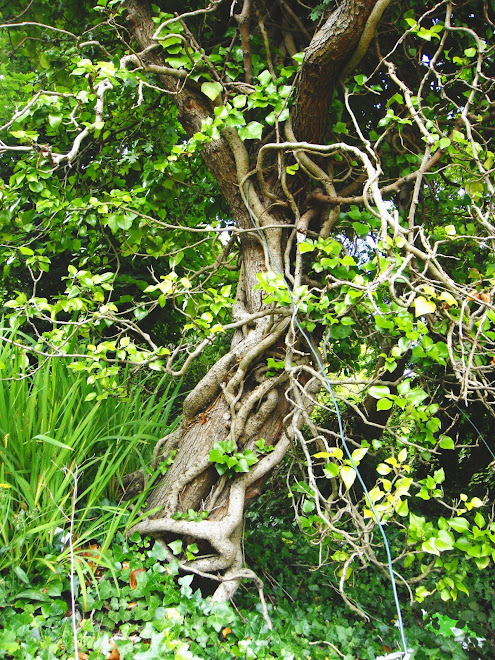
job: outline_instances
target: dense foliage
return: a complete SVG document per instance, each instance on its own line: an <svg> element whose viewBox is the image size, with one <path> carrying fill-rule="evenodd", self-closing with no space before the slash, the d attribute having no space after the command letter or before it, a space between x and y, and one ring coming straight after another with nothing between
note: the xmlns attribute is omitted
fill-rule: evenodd
<svg viewBox="0 0 495 660"><path fill-rule="evenodd" d="M480 637L493 612L476 605L472 587L488 603L495 559L494 484L495 448L490 434L495 404L495 253L493 108L494 14L486 1L349 0L306 4L290 0L182 2L138 0L52 3L41 0L30 3L10 2L0 18L0 251L3 268L0 291L3 308L0 406L2 538L9 552L0 553L1 578L34 580L34 568L67 560L75 571L73 552L45 559L61 531L80 538L79 549L95 535L104 556L124 515L130 528L160 540L164 560L216 584L213 603L229 600L245 578L260 586L259 576L274 559L275 550L249 555L242 545L246 506L267 488L268 503L255 511L271 515L281 493L272 472L284 478L281 500L292 504L298 531L317 553L308 563L327 578L356 618L387 617L371 597L393 587L404 654L400 604L462 602L474 616L464 621ZM276 543L301 545L294 528ZM123 490L135 508L114 508ZM275 523L287 527L286 506Z"/></svg>

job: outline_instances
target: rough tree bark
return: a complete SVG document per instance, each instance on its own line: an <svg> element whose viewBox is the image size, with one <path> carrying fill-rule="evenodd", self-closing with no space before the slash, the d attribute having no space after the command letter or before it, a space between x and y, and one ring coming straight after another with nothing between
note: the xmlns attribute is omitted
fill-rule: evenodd
<svg viewBox="0 0 495 660"><path fill-rule="evenodd" d="M232 595L241 576L242 558L240 539L246 500L256 494L259 486L287 451L295 430L303 424L303 417L294 405L294 383L285 372L275 376L266 376L267 357L290 360L293 366L312 362L312 357L287 314L270 313L256 285L257 274L277 266L296 285L302 278L286 257L294 238L294 223L303 237L311 221L312 232L329 235L336 212L323 205L308 205L306 192L287 204L287 196L282 194L284 182L272 175L263 188L245 184L246 175L253 167L259 154L249 154L233 129L224 129L220 139L205 145L202 156L226 200L238 228L253 230L253 217L264 231L270 255L255 231L242 233L240 240L241 267L233 319L241 322L233 337L230 351L216 363L185 400L181 427L156 448L158 462L176 449L174 461L150 497L148 507L161 507L159 514L137 525L140 531L160 537L179 535L196 538L206 556L190 564L193 570L210 573L223 572L223 580L215 596L224 600ZM316 32L308 44L298 84L295 104L291 111L293 131L287 138L316 143L322 141L332 95L340 74L356 49L375 4L375 0L344 0ZM146 0L127 0L128 24L139 54L133 58L137 65L158 74L161 85L173 95L183 127L190 136L200 130L202 121L213 113L212 103L194 84L170 75L153 38L156 27L151 18L150 6ZM219 478L208 457L214 443L231 438L239 450L254 447L254 442L262 438L275 450L259 459L249 472L232 479ZM303 405L311 406L311 397L318 385L301 370L296 380L303 392ZM189 509L210 511L208 519L197 523L173 519L172 514ZM245 31L250 3L245 3L241 26ZM297 181L306 191L310 191L310 179ZM244 61L249 62L249 55L244 48Z"/></svg>

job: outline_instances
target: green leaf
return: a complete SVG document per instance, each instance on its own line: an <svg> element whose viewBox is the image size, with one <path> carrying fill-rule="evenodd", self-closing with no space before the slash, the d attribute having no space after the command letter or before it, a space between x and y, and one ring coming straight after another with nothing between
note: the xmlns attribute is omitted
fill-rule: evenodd
<svg viewBox="0 0 495 660"><path fill-rule="evenodd" d="M352 225L355 231L358 236L364 236L368 234L370 230L370 226L360 222L353 222Z"/></svg>
<svg viewBox="0 0 495 660"><path fill-rule="evenodd" d="M475 558L475 562L479 570L483 570L484 569L490 564L490 558L488 557L483 557L481 558Z"/></svg>
<svg viewBox="0 0 495 660"><path fill-rule="evenodd" d="M455 449L455 444L452 438L445 436L440 440L439 446L440 444L440 448L445 449L451 450Z"/></svg>
<svg viewBox="0 0 495 660"><path fill-rule="evenodd" d="M337 458L337 460L342 460L343 456L343 452L340 448L336 447L329 449L329 451L317 452L319 453L314 454L315 459L316 458Z"/></svg>
<svg viewBox="0 0 495 660"><path fill-rule="evenodd" d="M245 126L239 128L239 136L242 140L251 139L261 139L262 134L263 130L263 125L255 121L253 121Z"/></svg>
<svg viewBox="0 0 495 660"><path fill-rule="evenodd" d="M247 100L247 96L245 95L238 95L233 98L232 103L234 107L234 108L239 109L243 108L245 105Z"/></svg>
<svg viewBox="0 0 495 660"><path fill-rule="evenodd" d="M384 398L377 401L377 410L388 410L392 408L393 404L393 402L389 399Z"/></svg>
<svg viewBox="0 0 495 660"><path fill-rule="evenodd" d="M425 552L439 556L440 556L440 552L438 548L436 547L434 538L431 538L426 541L422 543L421 549Z"/></svg>
<svg viewBox="0 0 495 660"><path fill-rule="evenodd" d="M315 505L314 501L309 500L305 500L303 504L302 509L304 513L310 513L315 509Z"/></svg>
<svg viewBox="0 0 495 660"><path fill-rule="evenodd" d="M44 186L42 182L38 181L30 181L28 184L29 189L33 192L39 193L40 192L44 189Z"/></svg>
<svg viewBox="0 0 495 660"><path fill-rule="evenodd" d="M462 517L457 517L446 521L447 524L456 531L460 533L464 532L469 530L470 525L468 520Z"/></svg>
<svg viewBox="0 0 495 660"><path fill-rule="evenodd" d="M481 513L479 512L477 512L474 519L475 523L480 529L484 527L485 525L485 520Z"/></svg>
<svg viewBox="0 0 495 660"><path fill-rule="evenodd" d="M174 555L178 555L181 553L182 549L182 541L179 539L176 540L167 544L171 549Z"/></svg>
<svg viewBox="0 0 495 660"><path fill-rule="evenodd" d="M235 471L237 472L241 472L245 473L249 472L249 465L246 459L245 458L241 458L238 460L236 460L236 464L234 466Z"/></svg>
<svg viewBox="0 0 495 660"><path fill-rule="evenodd" d="M354 80L359 84L357 85L364 85L367 79L367 76L364 74L359 74L354 76Z"/></svg>
<svg viewBox="0 0 495 660"><path fill-rule="evenodd" d="M63 443L44 434L39 434L33 437L34 440L42 440L42 441L57 447L71 451L73 451L73 447L71 447Z"/></svg>
<svg viewBox="0 0 495 660"><path fill-rule="evenodd" d="M409 512L408 502L405 498L405 500L400 501L396 507L397 514L403 517L407 516Z"/></svg>
<svg viewBox="0 0 495 660"><path fill-rule="evenodd" d="M30 581L25 571L19 566L14 566L14 571L18 578L24 583L28 585L30 584Z"/></svg>
<svg viewBox="0 0 495 660"><path fill-rule="evenodd" d="M388 386L371 386L368 391L368 394L372 397L378 399L380 399L390 394L390 390Z"/></svg>
<svg viewBox="0 0 495 660"><path fill-rule="evenodd" d="M201 90L203 94L204 94L213 101L221 94L223 89L222 85L218 82L204 82L201 86Z"/></svg>
<svg viewBox="0 0 495 660"><path fill-rule="evenodd" d="M62 121L62 115L60 114L49 114L48 119L49 124L52 129L57 129L60 125Z"/></svg>
<svg viewBox="0 0 495 660"><path fill-rule="evenodd" d="M286 167L286 172L290 175L294 175L299 169L299 164L297 163L293 164Z"/></svg>
<svg viewBox="0 0 495 660"><path fill-rule="evenodd" d="M361 461L367 453L369 448L365 447L361 447L354 450L351 455L352 455L352 459L355 461Z"/></svg>
<svg viewBox="0 0 495 660"><path fill-rule="evenodd" d="M440 551L444 551L453 549L455 540L454 536L452 533L445 530L439 530L438 535L435 541L435 545L437 546Z"/></svg>
<svg viewBox="0 0 495 660"><path fill-rule="evenodd" d="M315 250L315 246L309 241L304 241L300 243L299 242L298 248L300 253L306 253L311 252Z"/></svg>
<svg viewBox="0 0 495 660"><path fill-rule="evenodd" d="M212 449L209 454L209 461L213 463L223 463L225 459L225 453L220 450L216 449Z"/></svg>
<svg viewBox="0 0 495 660"><path fill-rule="evenodd" d="M337 464L330 462L324 466L325 477L330 478L335 478L339 473L340 468Z"/></svg>

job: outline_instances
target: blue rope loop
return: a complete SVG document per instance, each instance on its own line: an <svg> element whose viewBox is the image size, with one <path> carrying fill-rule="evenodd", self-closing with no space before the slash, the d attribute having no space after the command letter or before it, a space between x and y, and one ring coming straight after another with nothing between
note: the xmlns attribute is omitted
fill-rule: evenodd
<svg viewBox="0 0 495 660"><path fill-rule="evenodd" d="M391 660L398 659L409 660L412 652L408 647L403 623L402 612L399 600L397 586L394 574L390 546L384 528L379 519L378 514L371 499L369 492L349 449L345 436L340 409L334 394L333 388L329 380L318 352L314 347L310 338L303 328L298 318L298 314L291 290L283 272L279 269L270 249L264 234L256 223L249 201L249 191L252 184L249 181L246 194L247 209L254 228L258 234L265 248L271 265L274 271L282 277L288 292L294 322L307 344L316 361L330 395L337 416L339 433L343 446L353 468L356 472L357 478L364 491L382 537L386 551L388 570L391 582L397 614L397 622L401 638L402 651L385 656L381 656L381 660Z"/></svg>

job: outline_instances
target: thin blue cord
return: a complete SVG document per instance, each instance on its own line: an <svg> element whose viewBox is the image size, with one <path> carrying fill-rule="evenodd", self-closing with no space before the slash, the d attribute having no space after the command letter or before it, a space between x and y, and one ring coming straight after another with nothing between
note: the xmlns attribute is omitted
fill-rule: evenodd
<svg viewBox="0 0 495 660"><path fill-rule="evenodd" d="M454 402L454 404L465 418L473 427L485 445L487 449L493 458L494 460L495 458L495 454L490 447L481 432L478 428L466 413L460 408L458 404Z"/></svg>
<svg viewBox="0 0 495 660"><path fill-rule="evenodd" d="M350 451L345 437L340 410L331 385L320 357L298 319L298 314L289 285L284 274L278 267L263 233L257 225L249 203L249 190L252 182L249 182L246 197L247 207L252 224L263 242L272 266L277 273L282 277L287 289L293 314L294 322L306 341L318 365L334 405L338 422L339 432L344 448L352 466L363 489L382 536L386 552L389 571L397 614L397 619L400 632L404 655L409 657L408 647L403 624L402 613L399 600L396 581L394 576L390 546L384 529L381 523L369 493Z"/></svg>

